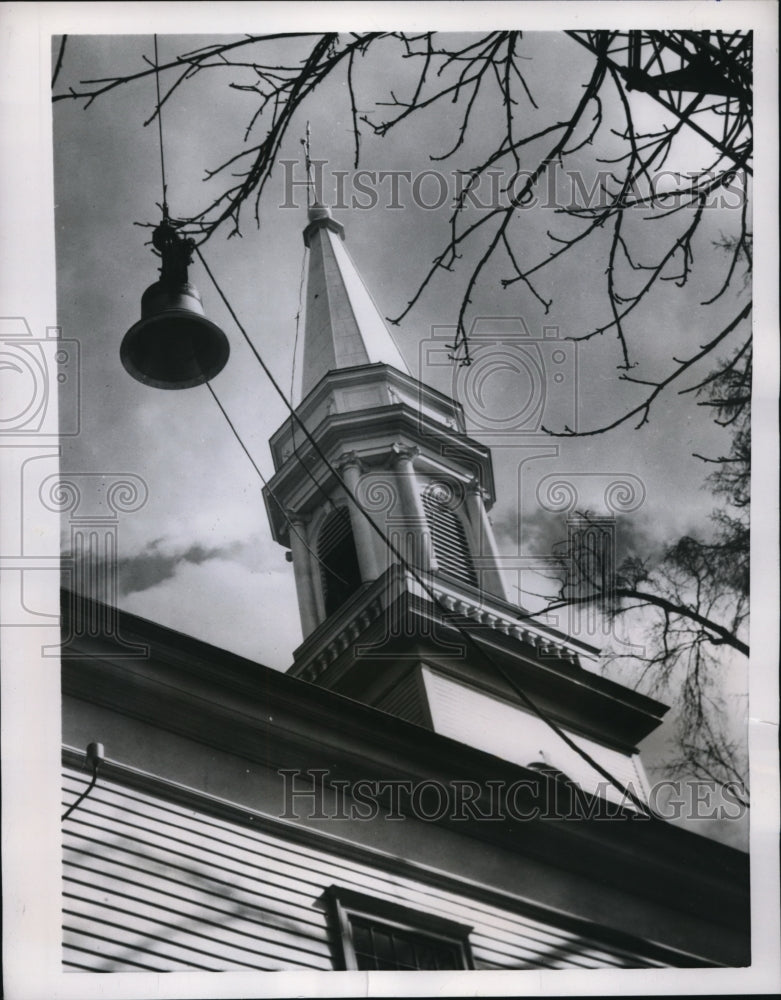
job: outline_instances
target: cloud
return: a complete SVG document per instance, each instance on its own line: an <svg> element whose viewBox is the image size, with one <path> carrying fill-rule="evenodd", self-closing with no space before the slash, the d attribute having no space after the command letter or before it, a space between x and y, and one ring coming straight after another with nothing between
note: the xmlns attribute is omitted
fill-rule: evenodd
<svg viewBox="0 0 781 1000"><path fill-rule="evenodd" d="M247 564L246 555L243 550L247 548L247 543L237 540L222 545L210 546L194 543L184 546L172 546L170 540L161 537L150 542L138 553L128 556L120 556L112 569L102 554L92 551L87 555L81 554L82 566L74 565L72 559L65 559L66 568L72 575L71 585L76 585L82 590L90 590L91 585L99 587L107 572L113 574L118 594L122 596L144 592L176 577L180 569L188 565L197 566L216 560ZM92 596L105 599L105 595L95 592Z"/></svg>
<svg viewBox="0 0 781 1000"><path fill-rule="evenodd" d="M235 561L213 557L200 564L182 559L177 565L175 578L169 578L143 591L136 591L118 602L123 609L278 670L286 670L292 662L293 650L301 641L300 623L293 579L288 565L283 562L277 571L251 569Z"/></svg>
<svg viewBox="0 0 781 1000"><path fill-rule="evenodd" d="M108 579L116 580L116 602L121 609L283 671L289 667L294 649L302 640L293 573L280 546L264 553L254 535L211 547L196 543L176 543L168 536L157 538L138 553L120 557L113 566L93 552L78 566L65 557L65 586L78 587L80 592L105 601L109 595Z"/></svg>
<svg viewBox="0 0 781 1000"><path fill-rule="evenodd" d="M647 514L623 514L615 518L615 532L616 558L618 563L630 556L636 556L653 562L660 558L664 549L674 538L661 538L658 526ZM567 539L567 516L562 513L553 513L537 508L529 512L525 511L522 519L520 545L523 552L530 555L544 557L559 553ZM509 511L492 520L500 551L511 551L518 546L518 521L517 512Z"/></svg>
<svg viewBox="0 0 781 1000"><path fill-rule="evenodd" d="M161 540L157 539L138 555L118 560L118 581L121 594L125 595L146 590L174 577L179 567L185 563L200 565L210 560L219 558L230 559L237 554L241 546L241 542L234 542L226 546L217 546L208 548L199 544L193 544L183 550L168 553L160 549Z"/></svg>

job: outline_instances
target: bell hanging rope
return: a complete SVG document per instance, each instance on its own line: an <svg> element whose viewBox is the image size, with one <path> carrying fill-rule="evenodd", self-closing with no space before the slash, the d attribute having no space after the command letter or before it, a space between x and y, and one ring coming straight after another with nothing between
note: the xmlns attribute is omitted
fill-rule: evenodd
<svg viewBox="0 0 781 1000"><path fill-rule="evenodd" d="M143 384L162 389L183 389L203 384L219 374L229 358L229 345L226 335L218 326L206 318L198 289L188 281L188 269L195 242L179 235L166 215L153 234L153 244L162 258L161 277L143 293L141 304L141 319L128 330L122 342L120 356L123 365L129 374Z"/></svg>

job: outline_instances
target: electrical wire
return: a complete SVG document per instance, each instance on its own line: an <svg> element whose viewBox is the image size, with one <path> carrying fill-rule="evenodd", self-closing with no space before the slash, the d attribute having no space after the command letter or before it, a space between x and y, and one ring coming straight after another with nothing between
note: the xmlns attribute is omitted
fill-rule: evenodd
<svg viewBox="0 0 781 1000"><path fill-rule="evenodd" d="M161 169L162 195L162 207L164 219L168 219L167 190L165 171L163 135L162 112L162 106L160 94L159 73L158 44L158 36L154 33L155 76L157 103L157 111Z"/></svg>
<svg viewBox="0 0 781 1000"><path fill-rule="evenodd" d="M289 399L284 400L289 411L293 404L295 381L295 366L300 330L300 322L303 306L303 292L308 249L305 245L302 257L299 283L298 306L295 322L295 332L290 394ZM310 122L306 121L305 136L300 142L304 149L307 199L307 211L312 207L312 196L314 184L311 161L311 129ZM302 465L326 502L334 510L338 509L333 499L306 464L302 462ZM299 445L296 438L296 428L294 423L291 428L291 437L293 453L300 462ZM317 200L315 191L315 201Z"/></svg>
<svg viewBox="0 0 781 1000"><path fill-rule="evenodd" d="M281 512L291 531L298 537L309 552L325 570L343 584L348 585L346 581L337 573L333 567L327 566L292 522L284 508L268 485L261 472L211 385L208 381L206 385L258 476ZM160 94L158 43L157 34L154 34L154 43L158 128L163 199L162 209L164 218L168 219L167 188L165 170L162 112L162 106ZM306 252L302 261L299 291L299 303L296 318L296 347L298 340L306 257ZM308 199L311 183L309 153L309 123L307 123L306 155L307 173L310 182L307 187ZM317 486L336 509L335 505L322 486L311 471L307 470ZM291 381L291 400L294 388ZM294 366L295 364L295 346L294 348Z"/></svg>
<svg viewBox="0 0 781 1000"><path fill-rule="evenodd" d="M308 250L305 246L301 266L299 288L299 304L296 316L293 361L293 370L291 374L291 386L289 400L285 400L288 410L292 407L294 395L295 367L296 354L300 333L300 319L303 307L303 290ZM333 510L337 510L337 505L323 485L305 463L301 461L300 448L296 433L296 426L294 422L291 427L291 440L293 453L307 473L328 506Z"/></svg>
<svg viewBox="0 0 781 1000"><path fill-rule="evenodd" d="M300 426L309 444L354 505L405 571L409 573L428 595L435 606L445 615L450 615L431 586L364 509L343 478L330 462L292 404L286 397L279 384L254 345L204 258L200 248L196 246L196 252L216 290L262 369L285 405L294 421ZM531 699L510 674L481 647L465 625L454 622L452 624L477 654L494 672L498 673L519 697L527 708L550 728L570 748L648 817L655 817L650 807L575 742ZM532 614L517 616L518 621L532 619Z"/></svg>
<svg viewBox="0 0 781 1000"><path fill-rule="evenodd" d="M259 478L277 506L290 529L299 539L312 556L328 574L334 577L347 587L348 583L333 568L327 565L309 544L305 536L298 530L264 477L240 435L236 427L215 392L210 382L208 380L205 384L236 438Z"/></svg>
<svg viewBox="0 0 781 1000"><path fill-rule="evenodd" d="M310 148L311 134L310 122L306 121L305 138L301 140L305 153L305 170L307 181L306 191L307 195L307 208L311 208L311 198L313 183L313 179L311 169Z"/></svg>
<svg viewBox="0 0 781 1000"><path fill-rule="evenodd" d="M291 375L290 396L290 400L292 404L294 394L296 363L300 331L300 320L303 308L303 292L307 255L307 249L305 245L302 257L298 296L298 306L295 319L295 332Z"/></svg>
<svg viewBox="0 0 781 1000"><path fill-rule="evenodd" d="M68 817L81 803L90 793L95 786L97 779L97 775L100 761L93 758L93 773L92 778L88 786L70 806L61 817L61 822L64 822Z"/></svg>
<svg viewBox="0 0 781 1000"><path fill-rule="evenodd" d="M277 393L285 404L295 422L299 424L311 446L360 513L402 566L427 593L435 606L445 614L449 614L430 585L368 514L338 472L332 465L290 402L286 398L277 381L252 342L204 258L200 248L196 247L196 251L210 279L258 362ZM646 815L654 816L648 806L576 743L534 702L501 665L495 662L476 641L467 628L460 624L452 623L482 660L503 678L529 709L554 732L575 752ZM518 620L524 620L534 617L531 615L518 616Z"/></svg>

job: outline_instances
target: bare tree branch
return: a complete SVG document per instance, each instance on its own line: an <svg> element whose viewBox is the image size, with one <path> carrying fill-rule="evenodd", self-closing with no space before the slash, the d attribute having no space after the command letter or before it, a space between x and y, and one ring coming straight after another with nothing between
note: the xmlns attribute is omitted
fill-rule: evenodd
<svg viewBox="0 0 781 1000"><path fill-rule="evenodd" d="M658 382L646 381L625 375L618 377L640 384L653 386L653 390L644 401L613 421L595 429L574 431L567 427L562 431L555 431L549 428L544 429L552 435L567 437L584 437L605 433L641 414L641 419L636 426L637 430L647 422L651 406L664 389L679 378L695 365L714 351L716 347L728 337L751 312L752 304L749 302L732 321L694 355L685 361L678 361L677 367L666 377Z"/></svg>
<svg viewBox="0 0 781 1000"><path fill-rule="evenodd" d="M453 140L443 152L430 151L431 160L441 161L467 155L466 184L455 199L445 242L401 312L390 320L396 325L405 319L440 272L459 272L460 290L454 301L454 361L469 364L468 332L478 290L498 261L509 262L511 273L500 281L502 289L525 288L546 314L554 297L540 282L545 271L556 285L555 267L578 248L604 260L605 298L609 316L602 324L571 337L583 341L615 329L620 351L617 368L655 390L618 422L583 434L601 433L638 414L645 423L651 406L672 381L715 349L719 339L660 382L639 373L633 341L645 331L641 307L662 282L683 287L690 281L705 204L751 173L751 38L736 32L716 39L704 32L569 32L571 39L594 55L590 78L581 88L574 82L571 112L541 127L526 131L527 108L538 109L522 67L526 40L520 31L494 31L467 38L431 33L274 34L216 43L183 53L159 67L164 78L176 74L161 97L161 107L200 72L243 74L227 86L256 96L257 105L245 129L243 146L205 174L207 180L226 177L225 189L189 218L177 219L184 231L204 242L227 223L229 236L239 235L243 205L251 203L259 224L261 201L283 141L294 118L324 81L342 73L349 101L356 169L360 161L361 125L383 138L440 105L452 105ZM549 244L538 261L526 264L523 215L539 191L541 178L571 163L569 176L582 179L582 197L554 209L567 224L564 234L547 233ZM397 45L401 62L418 64L407 96L391 84L386 98L377 97L366 111L359 109L358 65L381 39L388 54ZM714 152L711 164L681 173L669 189L657 190L656 178L691 130L707 139ZM641 262L642 230L626 213L643 208L657 226L684 213L687 221L651 262ZM87 82L54 95L54 101L78 100L86 107L120 87L138 84L156 70L150 62L141 71ZM738 234L724 238L731 251L717 290L703 305L717 301L730 288L740 260L751 260L746 199L744 195ZM476 155L468 142L477 110L499 106L504 122L492 149L482 136L483 155ZM635 122L637 95L657 102L672 114L672 121L656 132L640 132ZM705 83L698 94L673 89L667 65L696 67ZM499 203L475 209L475 196L491 170L506 176ZM279 42L297 46L302 56L279 62L265 55ZM258 128L265 130L258 143L246 145ZM646 276L638 289L631 282L641 271ZM541 144L547 135L554 141L546 150ZM146 122L152 122L160 111L156 106ZM639 63L628 57L633 52L642 54Z"/></svg>
<svg viewBox="0 0 781 1000"><path fill-rule="evenodd" d="M55 85L62 67L68 35L64 34L61 38L56 62L51 81L51 86L53 89Z"/></svg>

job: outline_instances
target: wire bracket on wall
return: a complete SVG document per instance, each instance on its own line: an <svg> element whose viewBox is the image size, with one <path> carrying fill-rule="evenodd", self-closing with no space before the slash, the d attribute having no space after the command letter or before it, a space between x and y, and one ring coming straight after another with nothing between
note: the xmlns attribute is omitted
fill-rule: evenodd
<svg viewBox="0 0 781 1000"><path fill-rule="evenodd" d="M92 768L92 777L89 785L69 807L62 816L61 821L67 819L70 815L82 802L90 793L95 786L97 779L98 771L105 758L104 744L97 742L91 742L86 749L86 763L91 764Z"/></svg>

